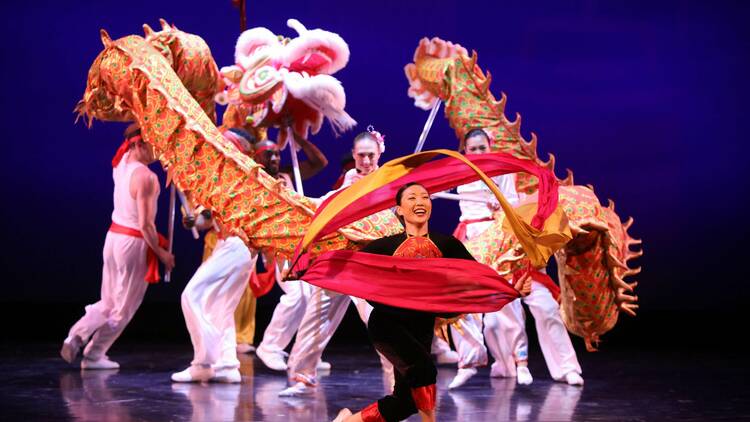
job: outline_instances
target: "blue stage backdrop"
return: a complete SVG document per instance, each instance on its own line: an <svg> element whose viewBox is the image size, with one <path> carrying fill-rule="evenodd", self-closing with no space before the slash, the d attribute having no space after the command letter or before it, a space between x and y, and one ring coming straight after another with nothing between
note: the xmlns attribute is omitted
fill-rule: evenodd
<svg viewBox="0 0 750 422"><path fill-rule="evenodd" d="M492 92L508 94L508 113L523 113L523 134L538 133L540 153L555 153L559 175L571 167L579 184L592 184L601 199L614 198L621 217L635 216L632 234L645 240L639 291L643 309L735 307L749 299L744 276L739 275L746 253L747 216L746 137L748 86L748 3L684 1L638 2L631 1L519 2L483 1L249 1L249 26L264 26L279 34L294 35L285 25L286 18L295 17L309 28L323 28L340 34L351 47L349 66L336 75L346 88L348 112L361 124L337 140L327 126L313 139L329 157L331 166L306 184L306 191L315 196L326 192L337 177L339 157L349 149L352 137L370 123L387 136L386 160L411 152L428 114L412 106L402 68L410 61L419 38L437 36L478 51L480 66L493 72ZM143 22L157 28L160 17L206 39L219 66L231 64L239 26L238 11L227 1L5 1L2 6L2 76L3 148L2 153L3 301L52 302L90 302L98 293L102 247L112 208L111 158L120 141L124 124L95 122L91 130L74 121L73 108L83 93L88 68L101 49L98 30L105 27L114 39L141 31ZM184 284L198 265L201 246L182 229L177 234L175 282L151 288L146 301L176 301ZM455 148L457 141L441 113L427 141L426 148ZM434 226L451 232L459 216L456 203L436 201ZM157 224L166 231L165 194Z"/></svg>

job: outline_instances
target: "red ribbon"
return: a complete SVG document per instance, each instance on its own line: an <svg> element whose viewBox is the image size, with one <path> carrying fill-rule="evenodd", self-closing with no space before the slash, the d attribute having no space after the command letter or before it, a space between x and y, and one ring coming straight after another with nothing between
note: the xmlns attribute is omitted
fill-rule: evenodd
<svg viewBox="0 0 750 422"><path fill-rule="evenodd" d="M493 217L483 217L485 218L472 219L459 222L459 223L453 233L453 236L462 242L466 241L466 236L467 226L470 224L489 221L493 221Z"/></svg>
<svg viewBox="0 0 750 422"><path fill-rule="evenodd" d="M148 248L146 257L148 269L144 280L149 283L157 283L160 279L158 263L158 259L154 251L150 248ZM109 231L111 232L125 235L138 238L143 238L143 235L141 231L112 222ZM168 247L168 242L166 238L157 232L160 247Z"/></svg>
<svg viewBox="0 0 750 422"><path fill-rule="evenodd" d="M424 411L430 411L435 409L436 405L436 384L431 384L431 385L413 388L411 390L412 398L414 399L417 409Z"/></svg>
<svg viewBox="0 0 750 422"><path fill-rule="evenodd" d="M487 313L498 310L521 295L502 277L490 267L471 260L448 258L408 258L373 254L348 250L328 251L316 258L302 277L306 282L322 288L391 306L427 312Z"/></svg>

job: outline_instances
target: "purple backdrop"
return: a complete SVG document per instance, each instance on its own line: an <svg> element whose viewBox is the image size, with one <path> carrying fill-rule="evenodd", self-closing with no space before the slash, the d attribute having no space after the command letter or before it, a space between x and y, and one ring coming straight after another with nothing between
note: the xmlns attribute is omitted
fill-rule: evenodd
<svg viewBox="0 0 750 422"><path fill-rule="evenodd" d="M524 3L445 1L306 1L264 2L250 0L249 26L265 26L277 33L292 35L284 21L293 16L310 28L318 27L339 33L348 43L352 53L348 67L336 75L343 83L348 97L347 111L360 122L359 131L370 123L387 136L386 160L412 151L427 114L411 105L403 72L421 36L439 36L479 51L479 64L493 73L492 91L508 93L508 112L520 112L524 115L523 133L537 132L541 153L554 152L561 176L567 166L575 171L577 183L594 185L601 199L614 198L621 217L635 216L632 234L644 239L646 254L640 261L644 268L639 291L643 307L654 309L736 306L749 299L743 276L738 275L744 253L747 182L740 160L747 150L741 126L747 111L748 39L746 24L750 15L747 3L681 1L647 2L543 1L530 5ZM231 63L238 30L238 14L228 1L6 2L2 5L3 93L4 141L2 173L3 269L4 301L91 301L98 287L103 239L110 220L112 182L109 161L119 143L123 125L97 122L90 131L82 124L74 125L71 111L82 94L88 68L101 49L98 30L105 27L114 38L141 31L144 21L157 28L160 16L207 40L220 67ZM146 301L176 301L182 286L199 264L200 244L178 231L176 282L151 288ZM338 159L349 147L353 132L335 140L327 126L314 138L333 163L305 186L310 195L325 193L338 174ZM455 147L456 141L441 113L425 148ZM451 231L459 214L455 203L439 202L435 223L442 231ZM161 212L157 223L165 227L166 213ZM694 294L715 286L711 294Z"/></svg>

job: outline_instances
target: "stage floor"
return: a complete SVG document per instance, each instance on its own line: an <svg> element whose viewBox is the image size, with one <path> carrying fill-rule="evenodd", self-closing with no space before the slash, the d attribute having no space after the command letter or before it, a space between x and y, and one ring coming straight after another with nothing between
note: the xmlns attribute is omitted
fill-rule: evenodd
<svg viewBox="0 0 750 422"><path fill-rule="evenodd" d="M302 398L278 398L277 393L286 386L285 374L267 370L254 355L241 355L243 382L238 385L214 384L175 384L170 381L170 374L185 367L192 356L187 345L116 345L111 354L112 359L119 361L123 368L113 371L83 371L64 362L57 356L57 345L4 345L0 365L0 419L6 421L329 421L344 407L359 409L383 395L384 387L378 361L372 350L366 347L334 348L324 356L332 365L331 372L321 378L321 386L315 395ZM440 367L438 382L438 421L575 420L727 420L750 419L750 398L745 381L750 374L742 356L707 352L631 351L580 354L586 383L583 388L552 382L540 356L532 354L531 368L536 380L531 386L517 386L514 379L490 379L488 368L484 368L462 388L449 392L446 387L456 372L455 367Z"/></svg>

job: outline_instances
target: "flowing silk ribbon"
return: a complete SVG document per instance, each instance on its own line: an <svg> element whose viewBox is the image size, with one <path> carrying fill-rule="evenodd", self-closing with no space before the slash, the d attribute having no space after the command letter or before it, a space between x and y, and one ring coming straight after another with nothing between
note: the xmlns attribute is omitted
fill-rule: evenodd
<svg viewBox="0 0 750 422"><path fill-rule="evenodd" d="M522 160L505 153L493 153L464 156L453 150L441 150L423 152L391 160L376 171L364 177L345 189L329 197L318 209L303 239L297 247L295 259L314 241L346 225L394 205L395 192L407 182L419 182L431 193L439 192L480 179L484 181L498 200L512 230L534 267L544 267L549 257L572 238L566 221L556 221L549 230L542 230L548 217L553 216L560 220L564 220L564 213L557 212L558 198L558 184L552 172L530 160ZM529 224L522 220L503 196L490 177L523 171L539 178L539 188L537 209ZM447 158L429 161L440 155L447 155Z"/></svg>
<svg viewBox="0 0 750 422"><path fill-rule="evenodd" d="M310 284L326 289L395 307L435 313L484 313L497 311L521 295L502 277L490 267L472 260L449 258L411 258L374 254L349 250L335 250L319 255L301 278Z"/></svg>

